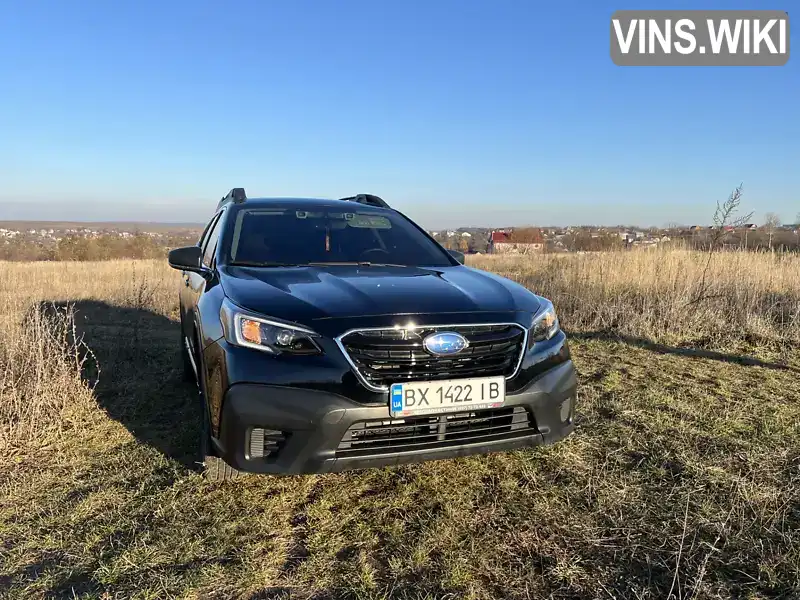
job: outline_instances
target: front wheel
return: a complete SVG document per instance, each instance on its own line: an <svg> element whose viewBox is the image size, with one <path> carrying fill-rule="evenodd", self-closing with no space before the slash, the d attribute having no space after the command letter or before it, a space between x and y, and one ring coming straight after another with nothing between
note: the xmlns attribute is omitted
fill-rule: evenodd
<svg viewBox="0 0 800 600"><path fill-rule="evenodd" d="M215 455L211 439L211 425L206 400L204 380L202 372L198 375L199 383L199 398L200 402L202 423L200 445L200 453L203 463L203 472L206 479L210 481L224 481L239 478L240 472L229 465L221 458Z"/></svg>
<svg viewBox="0 0 800 600"><path fill-rule="evenodd" d="M202 403L204 416L201 436L201 455L203 459L203 470L205 478L210 481L224 481L239 478L240 472L229 465L221 458L214 455L211 439L210 425L208 416L208 412L205 406L205 399Z"/></svg>

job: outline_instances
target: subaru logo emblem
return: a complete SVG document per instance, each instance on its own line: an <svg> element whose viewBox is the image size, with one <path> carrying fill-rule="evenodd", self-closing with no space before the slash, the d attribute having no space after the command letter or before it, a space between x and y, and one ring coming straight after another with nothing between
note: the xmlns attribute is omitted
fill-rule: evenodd
<svg viewBox="0 0 800 600"><path fill-rule="evenodd" d="M430 353L434 355L441 356L454 355L466 349L469 345L468 340L463 336L454 332L442 332L430 335L425 338L423 342L424 348Z"/></svg>

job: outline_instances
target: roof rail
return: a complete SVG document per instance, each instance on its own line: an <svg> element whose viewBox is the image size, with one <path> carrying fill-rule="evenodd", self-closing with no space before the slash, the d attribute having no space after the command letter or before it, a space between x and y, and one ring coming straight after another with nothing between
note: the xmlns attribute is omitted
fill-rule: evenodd
<svg viewBox="0 0 800 600"><path fill-rule="evenodd" d="M384 208L390 208L390 206L381 198L377 196L369 194L358 194L351 197L343 198L340 200L351 201L371 206L379 207Z"/></svg>
<svg viewBox="0 0 800 600"><path fill-rule="evenodd" d="M241 203L245 202L247 198L246 193L244 188L233 188L226 196L221 199L218 205L217 210L218 210L224 205L231 202L236 203Z"/></svg>

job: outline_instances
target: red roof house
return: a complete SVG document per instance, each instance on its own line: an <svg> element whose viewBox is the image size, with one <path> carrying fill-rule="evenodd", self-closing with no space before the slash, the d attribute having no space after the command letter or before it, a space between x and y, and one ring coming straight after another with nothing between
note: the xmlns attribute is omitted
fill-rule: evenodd
<svg viewBox="0 0 800 600"><path fill-rule="evenodd" d="M508 233L501 231L493 231L491 235L491 241L494 243L498 243L508 242Z"/></svg>

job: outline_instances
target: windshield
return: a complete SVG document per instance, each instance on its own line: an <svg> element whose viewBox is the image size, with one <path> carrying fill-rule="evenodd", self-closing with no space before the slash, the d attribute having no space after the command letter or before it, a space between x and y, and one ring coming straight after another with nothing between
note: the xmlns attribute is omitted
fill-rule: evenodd
<svg viewBox="0 0 800 600"><path fill-rule="evenodd" d="M300 210L293 208L263 208L241 208L235 215L229 258L231 264L259 266L288 266L317 264L360 263L444 267L453 265L442 250L402 216L386 211L355 210L350 212L322 207L309 210Z"/></svg>

